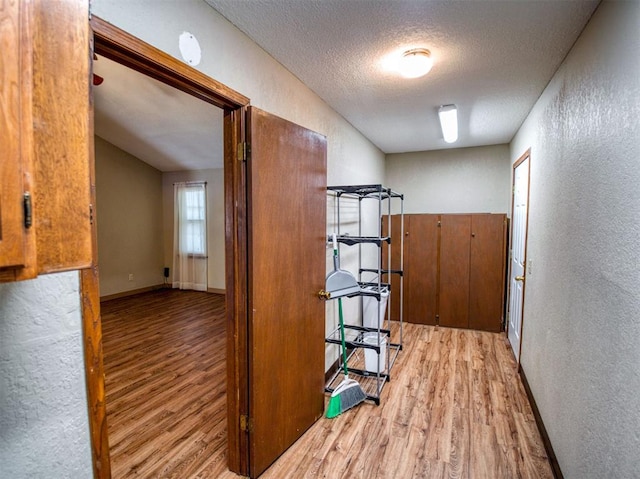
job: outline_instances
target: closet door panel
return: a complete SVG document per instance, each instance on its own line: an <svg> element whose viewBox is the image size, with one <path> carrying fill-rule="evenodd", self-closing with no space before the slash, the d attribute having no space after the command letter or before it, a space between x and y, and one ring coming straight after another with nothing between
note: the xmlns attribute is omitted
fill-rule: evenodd
<svg viewBox="0 0 640 479"><path fill-rule="evenodd" d="M470 272L469 285L469 328L497 332L501 330L502 320L504 285L505 255L505 228L506 216L498 214L473 214L471 220Z"/></svg>
<svg viewBox="0 0 640 479"><path fill-rule="evenodd" d="M469 289L470 253L471 215L441 215L440 266L439 311L439 325L447 327L456 327L467 328L469 324Z"/></svg>

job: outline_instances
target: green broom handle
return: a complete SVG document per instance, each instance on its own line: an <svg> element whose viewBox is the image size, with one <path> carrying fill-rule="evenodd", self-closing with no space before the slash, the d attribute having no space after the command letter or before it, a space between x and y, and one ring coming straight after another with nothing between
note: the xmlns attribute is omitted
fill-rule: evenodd
<svg viewBox="0 0 640 479"><path fill-rule="evenodd" d="M341 334L342 349L343 359L343 364L344 372L345 376L348 376L347 360L346 347L345 335L344 326L342 306L342 298L338 298L339 317L339 321Z"/></svg>

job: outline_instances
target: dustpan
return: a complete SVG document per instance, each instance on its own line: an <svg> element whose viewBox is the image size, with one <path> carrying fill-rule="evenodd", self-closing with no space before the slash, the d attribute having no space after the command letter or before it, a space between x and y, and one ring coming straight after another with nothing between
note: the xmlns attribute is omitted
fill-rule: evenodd
<svg viewBox="0 0 640 479"><path fill-rule="evenodd" d="M348 271L340 269L340 262L335 232L332 236L334 253L333 258L334 266L334 270L327 275L325 289L330 295L332 299L342 297L356 293L360 291L360 287L355 277Z"/></svg>

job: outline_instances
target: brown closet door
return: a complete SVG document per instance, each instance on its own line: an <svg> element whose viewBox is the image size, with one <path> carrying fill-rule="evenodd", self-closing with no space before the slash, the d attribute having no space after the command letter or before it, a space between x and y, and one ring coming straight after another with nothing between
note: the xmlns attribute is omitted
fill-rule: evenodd
<svg viewBox="0 0 640 479"><path fill-rule="evenodd" d="M404 318L407 322L432 325L436 325L437 270L438 238L438 215L429 214L408 215L409 230L405 228L408 233L405 237L405 286Z"/></svg>
<svg viewBox="0 0 640 479"><path fill-rule="evenodd" d="M469 328L497 332L501 330L503 305L505 260L505 238L506 216L501 214L474 214L471 218L471 236L469 294Z"/></svg>
<svg viewBox="0 0 640 479"><path fill-rule="evenodd" d="M470 253L471 215L441 215L440 268L439 325L447 327L456 327L467 328L469 324L469 289Z"/></svg>

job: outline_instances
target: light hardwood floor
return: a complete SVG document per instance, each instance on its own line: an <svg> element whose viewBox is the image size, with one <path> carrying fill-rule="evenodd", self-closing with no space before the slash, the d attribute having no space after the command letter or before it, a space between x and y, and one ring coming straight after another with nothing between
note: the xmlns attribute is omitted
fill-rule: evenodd
<svg viewBox="0 0 640 479"><path fill-rule="evenodd" d="M465 478L474 479L553 478L552 472L514 361L503 334L490 333L405 324L405 346L392 371L392 379L383 390L380 407L366 403L331 420L322 418L260 477L267 479L302 478ZM225 343L223 296L166 290L107 302L102 304L108 418L113 477L238 478L226 469ZM291 407L295 409L295 398L291 398Z"/></svg>

